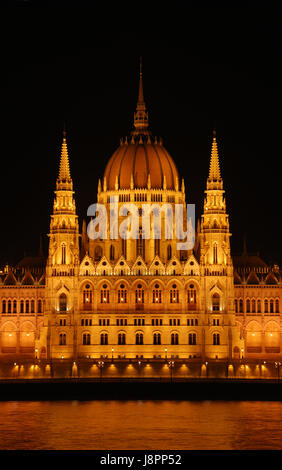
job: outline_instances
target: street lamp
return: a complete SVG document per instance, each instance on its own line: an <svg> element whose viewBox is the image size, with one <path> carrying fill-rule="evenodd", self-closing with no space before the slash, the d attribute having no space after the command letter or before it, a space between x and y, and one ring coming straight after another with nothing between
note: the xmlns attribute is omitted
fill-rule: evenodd
<svg viewBox="0 0 282 470"><path fill-rule="evenodd" d="M281 362L275 362L275 368L277 368L277 376L278 382L279 384L280 376L280 370Z"/></svg>
<svg viewBox="0 0 282 470"><path fill-rule="evenodd" d="M102 380L102 370L104 366L104 362L102 361L98 361L98 366L100 370L100 380Z"/></svg>
<svg viewBox="0 0 282 470"><path fill-rule="evenodd" d="M113 358L114 348L112 348L112 360L113 362Z"/></svg>
<svg viewBox="0 0 282 470"><path fill-rule="evenodd" d="M169 361L168 365L170 369L170 370L171 384L172 382L173 372L174 362L175 361Z"/></svg>
<svg viewBox="0 0 282 470"><path fill-rule="evenodd" d="M165 358L167 361L167 348L165 348Z"/></svg>
<svg viewBox="0 0 282 470"><path fill-rule="evenodd" d="M241 359L243 359L243 356L244 350L245 349L241 348Z"/></svg>

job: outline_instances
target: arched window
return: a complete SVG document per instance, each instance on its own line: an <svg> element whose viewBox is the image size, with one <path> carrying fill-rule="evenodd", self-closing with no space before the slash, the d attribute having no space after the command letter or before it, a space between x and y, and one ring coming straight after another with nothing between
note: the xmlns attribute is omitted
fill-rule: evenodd
<svg viewBox="0 0 282 470"><path fill-rule="evenodd" d="M264 301L264 313L268 313L268 301L266 298Z"/></svg>
<svg viewBox="0 0 282 470"><path fill-rule="evenodd" d="M2 313L6 313L6 300L3 300L2 303Z"/></svg>
<svg viewBox="0 0 282 470"><path fill-rule="evenodd" d="M31 313L34 313L35 311L35 305L34 300L31 300L31 310L30 308Z"/></svg>
<svg viewBox="0 0 282 470"><path fill-rule="evenodd" d="M187 291L187 295L188 309L194 309L196 305L197 301L197 295L196 290L194 284L190 284L188 289Z"/></svg>
<svg viewBox="0 0 282 470"><path fill-rule="evenodd" d="M155 238L154 242L155 256L159 256L160 254L160 240L159 238Z"/></svg>
<svg viewBox="0 0 282 470"><path fill-rule="evenodd" d="M277 298L275 301L275 309L276 313L279 313L280 309L279 308L279 301Z"/></svg>
<svg viewBox="0 0 282 470"><path fill-rule="evenodd" d="M143 333L136 333L136 345L143 345Z"/></svg>
<svg viewBox="0 0 282 470"><path fill-rule="evenodd" d="M97 246L95 249L94 255L95 261L99 261L102 257L102 248L101 246Z"/></svg>
<svg viewBox="0 0 282 470"><path fill-rule="evenodd" d="M137 288L135 291L135 297L136 309L139 310L143 310L144 308L144 289L143 289L141 284L139 284L138 283Z"/></svg>
<svg viewBox="0 0 282 470"><path fill-rule="evenodd" d="M42 313L42 301L40 298L38 301L38 313Z"/></svg>
<svg viewBox="0 0 282 470"><path fill-rule="evenodd" d="M24 302L22 299L20 302L20 313L24 313Z"/></svg>
<svg viewBox="0 0 282 470"><path fill-rule="evenodd" d="M156 345L160 345L161 343L161 334L159 333L154 333L153 338L153 344Z"/></svg>
<svg viewBox="0 0 282 470"><path fill-rule="evenodd" d="M136 241L136 251L137 257L140 256L144 259L145 257L145 241L143 237L143 233L142 228L139 228L139 237Z"/></svg>
<svg viewBox="0 0 282 470"><path fill-rule="evenodd" d="M127 291L124 284L120 284L118 291L118 303L127 303Z"/></svg>
<svg viewBox="0 0 282 470"><path fill-rule="evenodd" d="M8 300L8 313L11 313L12 311L12 304L11 300Z"/></svg>
<svg viewBox="0 0 282 470"><path fill-rule="evenodd" d="M218 263L217 252L217 244L214 244L213 247L213 264L217 264Z"/></svg>
<svg viewBox="0 0 282 470"><path fill-rule="evenodd" d="M235 299L235 313L238 313L238 299Z"/></svg>
<svg viewBox="0 0 282 470"><path fill-rule="evenodd" d="M29 313L29 300L26 300L25 303L25 313Z"/></svg>
<svg viewBox="0 0 282 470"><path fill-rule="evenodd" d="M65 264L66 262L66 245L64 244L63 243L61 248L62 248L61 264Z"/></svg>
<svg viewBox="0 0 282 470"><path fill-rule="evenodd" d="M274 302L271 298L270 303L270 313L274 313Z"/></svg>
<svg viewBox="0 0 282 470"><path fill-rule="evenodd" d="M103 345L107 345L108 343L108 334L106 333L102 333L100 336L100 344Z"/></svg>
<svg viewBox="0 0 282 470"><path fill-rule="evenodd" d="M252 307L252 313L255 313L256 311L256 302L254 298L251 303Z"/></svg>
<svg viewBox="0 0 282 470"><path fill-rule="evenodd" d="M178 333L172 333L171 336L171 344L174 345L178 345L179 343L179 337Z"/></svg>
<svg viewBox="0 0 282 470"><path fill-rule="evenodd" d="M213 336L213 345L219 345L220 343L220 335L218 333L214 333Z"/></svg>
<svg viewBox="0 0 282 470"><path fill-rule="evenodd" d="M196 333L189 333L188 338L188 344L191 345L196 345Z"/></svg>
<svg viewBox="0 0 282 470"><path fill-rule="evenodd" d="M13 302L13 313L16 314L17 312L17 302L15 299Z"/></svg>
<svg viewBox="0 0 282 470"><path fill-rule="evenodd" d="M167 247L167 260L170 260L172 255L172 251L170 243Z"/></svg>
<svg viewBox="0 0 282 470"><path fill-rule="evenodd" d="M101 291L100 292L100 299L101 303L109 303L109 289L107 284L104 284L102 287Z"/></svg>
<svg viewBox="0 0 282 470"><path fill-rule="evenodd" d="M250 313L250 301L248 298L246 301L246 312L249 313Z"/></svg>
<svg viewBox="0 0 282 470"><path fill-rule="evenodd" d="M61 312L65 312L67 309L67 297L65 293L61 293L63 294L60 294L59 299L59 311Z"/></svg>
<svg viewBox="0 0 282 470"><path fill-rule="evenodd" d="M113 245L111 245L110 248L110 259L112 262L115 258L115 250Z"/></svg>
<svg viewBox="0 0 282 470"><path fill-rule="evenodd" d="M89 283L84 286L83 293L83 309L91 309L92 307L93 296L92 289Z"/></svg>
<svg viewBox="0 0 282 470"><path fill-rule="evenodd" d="M239 301L239 312L242 313L243 313L243 309L244 311L243 306L243 301L241 298Z"/></svg>
<svg viewBox="0 0 282 470"><path fill-rule="evenodd" d="M260 313L261 313L261 301L259 298L257 301L257 312Z"/></svg>
<svg viewBox="0 0 282 470"><path fill-rule="evenodd" d="M218 293L214 293L212 297L212 310L215 311L219 311L220 309L220 297Z"/></svg>
<svg viewBox="0 0 282 470"><path fill-rule="evenodd" d="M83 336L83 345L90 345L90 334L88 333L84 333Z"/></svg>
<svg viewBox="0 0 282 470"><path fill-rule="evenodd" d="M66 345L66 335L65 333L61 333L59 336L59 345Z"/></svg>
<svg viewBox="0 0 282 470"><path fill-rule="evenodd" d="M125 333L119 333L118 336L118 343L119 345L123 345L126 344L126 337Z"/></svg>
<svg viewBox="0 0 282 470"><path fill-rule="evenodd" d="M125 259L127 259L127 239L122 238L122 254Z"/></svg>
<svg viewBox="0 0 282 470"><path fill-rule="evenodd" d="M153 289L153 303L158 303L158 304L162 303L162 292L160 288L159 284L155 284L154 288Z"/></svg>
<svg viewBox="0 0 282 470"><path fill-rule="evenodd" d="M170 303L179 303L179 289L178 291L177 286L178 285L174 284L172 285L172 289L170 289Z"/></svg>

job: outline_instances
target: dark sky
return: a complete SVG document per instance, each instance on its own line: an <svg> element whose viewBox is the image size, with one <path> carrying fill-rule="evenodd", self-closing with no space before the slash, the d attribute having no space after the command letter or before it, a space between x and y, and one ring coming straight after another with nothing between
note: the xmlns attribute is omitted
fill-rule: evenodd
<svg viewBox="0 0 282 470"><path fill-rule="evenodd" d="M1 10L0 98L1 186L2 217L0 263L15 263L26 253L36 255L42 233L46 253L48 245L47 236L59 161L63 122L66 120L71 167L80 222L85 218L88 205L95 202L98 178L102 176L107 160L119 144L120 137L130 134L137 97L139 57L143 56L144 91L153 135L162 136L165 146L175 160L180 174L185 180L188 202L195 203L197 217L201 215L208 168L213 127L216 123L221 165L231 225L233 253L241 252L245 235L249 252L259 252L268 261L282 263L281 232L281 89L281 14L272 6L259 7L259 2L242 2L243 6L223 7L224 3L210 2L211 6L183 8L187 2L161 2L154 11L148 2L132 2L121 8L122 2L115 2L119 9L104 1L98 9L80 1L78 7L71 2L34 6L33 2L23 1Z"/></svg>

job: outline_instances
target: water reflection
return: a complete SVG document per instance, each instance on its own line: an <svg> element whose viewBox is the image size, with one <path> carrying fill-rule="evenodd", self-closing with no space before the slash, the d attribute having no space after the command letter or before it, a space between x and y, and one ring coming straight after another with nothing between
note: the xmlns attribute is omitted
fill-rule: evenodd
<svg viewBox="0 0 282 470"><path fill-rule="evenodd" d="M124 449L169 449L173 450L200 449L282 449L281 439L282 435L281 423L282 413L282 402L244 402L204 401L200 402L178 401L114 401L62 401L0 402L0 449L103 449L107 450Z"/></svg>

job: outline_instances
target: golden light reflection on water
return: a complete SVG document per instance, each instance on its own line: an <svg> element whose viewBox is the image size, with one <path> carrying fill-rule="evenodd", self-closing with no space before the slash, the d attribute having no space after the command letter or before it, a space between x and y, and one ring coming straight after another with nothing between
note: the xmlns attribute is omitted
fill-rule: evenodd
<svg viewBox="0 0 282 470"><path fill-rule="evenodd" d="M195 449L282 449L282 431L281 427L282 411L282 402L243 402L205 401L201 402L177 401L140 401L102 401L0 402L0 449L99 449L103 450L166 449L178 450Z"/></svg>

